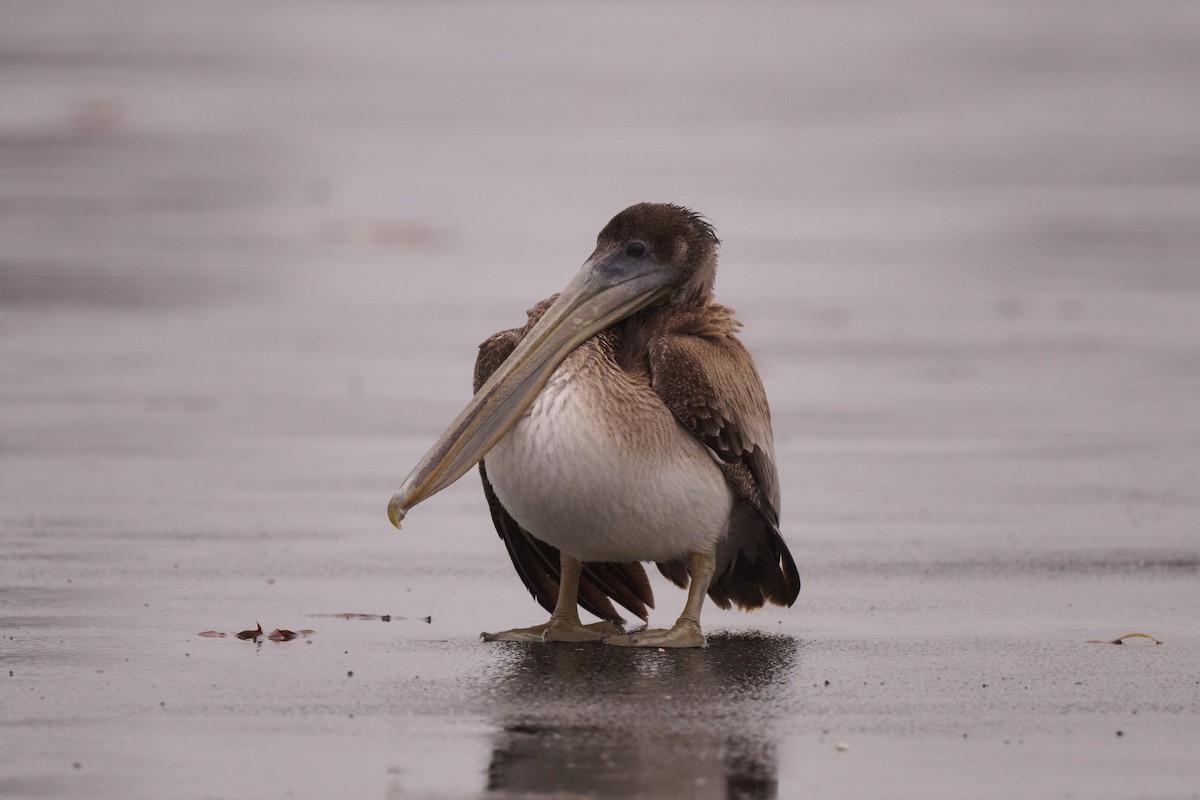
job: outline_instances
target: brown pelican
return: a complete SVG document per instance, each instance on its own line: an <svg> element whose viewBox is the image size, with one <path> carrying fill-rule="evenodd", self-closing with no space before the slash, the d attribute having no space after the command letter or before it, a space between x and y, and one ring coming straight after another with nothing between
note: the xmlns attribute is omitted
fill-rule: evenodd
<svg viewBox="0 0 1200 800"><path fill-rule="evenodd" d="M478 462L495 526L528 590L553 616L543 625L483 635L488 641L602 641L619 646L705 647L699 620L705 594L721 607L759 608L766 602L791 606L801 587L796 567L779 530L779 491L767 398L750 355L734 335L741 325L712 297L719 242L711 225L696 212L671 204L638 204L619 212L600 232L595 250L563 292L534 305L524 326L495 334L481 345L475 367L473 399L417 465L391 499L388 514L396 527L413 506L454 482ZM614 601L645 621L653 600L643 561L654 561L665 576L689 592L683 611L672 629L623 633ZM579 605L601 618L599 624L581 624Z"/></svg>

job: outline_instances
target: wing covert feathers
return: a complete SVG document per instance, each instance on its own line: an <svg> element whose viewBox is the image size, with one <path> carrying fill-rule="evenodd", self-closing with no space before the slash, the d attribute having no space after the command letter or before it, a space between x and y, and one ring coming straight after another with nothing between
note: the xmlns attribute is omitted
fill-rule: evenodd
<svg viewBox="0 0 1200 800"><path fill-rule="evenodd" d="M652 385L677 420L714 453L737 499L729 534L718 548L719 568L708 595L720 607L758 608L767 602L790 607L799 593L800 582L795 563L778 529L780 497L769 411L763 386L748 352L734 335L739 326L726 306L711 304L669 317L647 341ZM687 567L682 561L659 565L661 573L678 585L686 585Z"/></svg>

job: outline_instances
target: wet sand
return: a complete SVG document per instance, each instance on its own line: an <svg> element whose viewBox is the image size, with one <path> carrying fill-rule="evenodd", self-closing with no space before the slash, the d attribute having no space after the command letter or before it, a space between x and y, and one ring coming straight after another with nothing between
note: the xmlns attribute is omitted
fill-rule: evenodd
<svg viewBox="0 0 1200 800"><path fill-rule="evenodd" d="M1188 4L755 5L259 3L78 3L0 2L0 796L70 798L451 797L1200 797L1200 166L1199 15ZM783 491L783 528L805 581L797 606L748 614L705 610L710 649L678 653L480 643L477 632L542 620L505 558L473 476L419 507L397 533L383 511L393 488L468 397L475 344L566 282L611 214L638 200L680 201L708 214L724 241L718 297L738 309L772 401ZM199 637L201 631L235 632L255 625L316 632L288 642ZM684 594L657 579L655 623L673 620ZM1138 630L1163 640L1093 645Z"/></svg>

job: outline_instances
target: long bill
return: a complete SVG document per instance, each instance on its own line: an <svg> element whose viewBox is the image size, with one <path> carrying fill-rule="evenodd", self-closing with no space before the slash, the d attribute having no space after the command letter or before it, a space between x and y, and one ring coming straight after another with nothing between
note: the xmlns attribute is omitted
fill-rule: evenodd
<svg viewBox="0 0 1200 800"><path fill-rule="evenodd" d="M571 351L603 329L670 294L675 277L670 270L648 258L635 259L619 252L588 261L536 324L423 457L389 501L389 519L398 528L410 508L453 483L479 462L525 413L553 373Z"/></svg>

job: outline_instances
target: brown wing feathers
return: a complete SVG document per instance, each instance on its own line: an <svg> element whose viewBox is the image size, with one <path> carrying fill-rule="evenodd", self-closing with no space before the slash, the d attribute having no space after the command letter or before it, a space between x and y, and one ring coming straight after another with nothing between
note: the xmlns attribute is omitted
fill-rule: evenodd
<svg viewBox="0 0 1200 800"><path fill-rule="evenodd" d="M798 595L800 582L795 563L779 531L779 488L774 463L769 413L762 385L748 353L733 335L739 326L727 308L714 303L671 317L648 342L653 388L677 419L716 455L738 501L729 535L719 546L717 572L708 595L720 607L758 608L766 602L790 606ZM658 565L661 572L679 586L687 585L687 565L677 561Z"/></svg>

